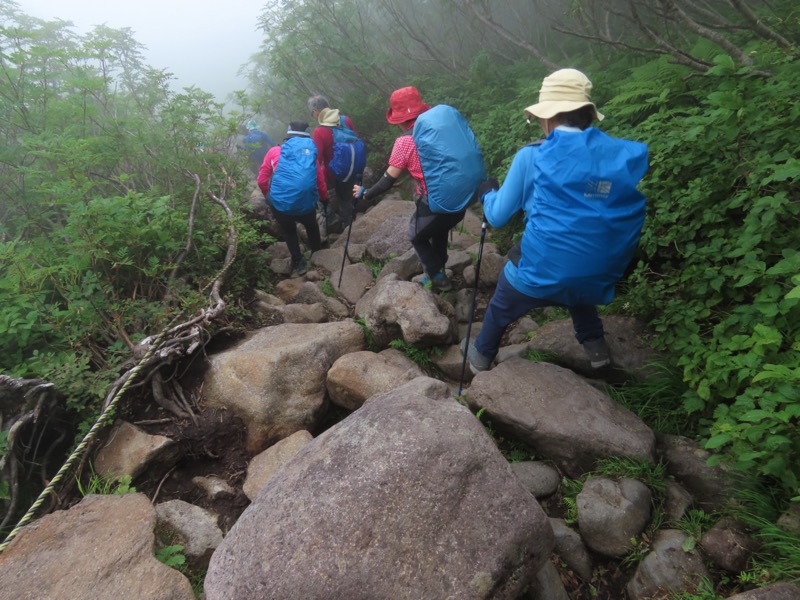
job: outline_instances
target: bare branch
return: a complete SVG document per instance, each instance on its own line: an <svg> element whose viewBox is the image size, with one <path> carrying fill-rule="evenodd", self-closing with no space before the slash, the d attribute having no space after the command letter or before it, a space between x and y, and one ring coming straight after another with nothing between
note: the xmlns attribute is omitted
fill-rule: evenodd
<svg viewBox="0 0 800 600"><path fill-rule="evenodd" d="M743 0L728 0L733 7L742 15L753 30L764 38L774 41L782 48L791 48L795 45L775 31L765 25L762 20L757 17Z"/></svg>
<svg viewBox="0 0 800 600"><path fill-rule="evenodd" d="M201 182L200 177L196 174L190 174L195 182L195 188L192 199L189 216L187 238L186 244L183 250L176 260L175 265L170 274L167 286L167 293L171 293L180 266L190 250L193 243L192 239L197 205L201 187Z"/></svg>
<svg viewBox="0 0 800 600"><path fill-rule="evenodd" d="M687 27L691 31L714 42L729 53L736 61L745 66L753 66L753 60L739 48L722 35L708 28L701 25L691 18L672 0L659 0L670 15Z"/></svg>
<svg viewBox="0 0 800 600"><path fill-rule="evenodd" d="M552 70L558 69L559 66L551 61L537 48L527 41L516 36L492 18L484 2L469 5L472 11L475 16L488 27L505 40L525 50L539 60L543 65Z"/></svg>
<svg viewBox="0 0 800 600"><path fill-rule="evenodd" d="M692 56L675 46L668 43L661 37L654 32L652 28L646 25L642 20L639 15L634 2L629 2L632 17L637 25L655 45L674 57L675 61L680 64L701 72L707 71L712 65L706 61L702 61Z"/></svg>

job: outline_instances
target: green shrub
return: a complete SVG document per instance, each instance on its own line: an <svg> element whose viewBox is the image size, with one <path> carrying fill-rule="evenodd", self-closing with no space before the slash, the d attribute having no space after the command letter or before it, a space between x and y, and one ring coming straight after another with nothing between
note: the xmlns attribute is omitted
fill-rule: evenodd
<svg viewBox="0 0 800 600"><path fill-rule="evenodd" d="M795 424L800 412L800 344L800 251L800 194L794 182L800 179L800 162L795 156L800 139L800 94L794 84L800 74L798 62L774 55L767 56L777 76L767 79L733 71L732 63L723 57L717 60L717 67L679 92L683 100L675 103L667 93L649 101L659 109L638 126L639 137L649 141L651 170L644 185L650 208L641 244L644 257L632 278L626 296L635 313L646 315L657 332L656 346L674 356L688 389L683 393L683 408L701 419L706 448L718 452L717 460L728 460L738 468L774 478L788 491L796 493L800 484L800 437Z"/></svg>

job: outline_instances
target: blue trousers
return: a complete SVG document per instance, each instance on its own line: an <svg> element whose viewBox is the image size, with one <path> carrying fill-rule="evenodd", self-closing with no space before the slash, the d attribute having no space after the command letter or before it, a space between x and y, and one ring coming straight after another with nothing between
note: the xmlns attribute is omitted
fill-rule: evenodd
<svg viewBox="0 0 800 600"><path fill-rule="evenodd" d="M475 342L476 349L485 357L494 358L499 350L500 339L509 325L532 309L550 306L564 306L549 300L532 297L518 291L510 285L503 269L500 274L497 286L486 312L480 333ZM602 322L598 314L596 306L590 305L578 305L574 306L566 306L570 313L578 342L582 344L585 340L602 337L604 334Z"/></svg>

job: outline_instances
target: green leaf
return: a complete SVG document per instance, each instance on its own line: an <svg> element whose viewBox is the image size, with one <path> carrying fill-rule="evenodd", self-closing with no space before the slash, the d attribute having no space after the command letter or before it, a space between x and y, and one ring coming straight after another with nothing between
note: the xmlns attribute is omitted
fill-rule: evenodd
<svg viewBox="0 0 800 600"><path fill-rule="evenodd" d="M739 454L737 461L741 463L752 464L752 462L763 456L765 453L761 451L750 451Z"/></svg>
<svg viewBox="0 0 800 600"><path fill-rule="evenodd" d="M775 328L760 324L759 324L754 327L754 331L752 337L754 344L754 350L759 353L763 353L765 347L778 347L782 344L783 338L780 332Z"/></svg>
<svg viewBox="0 0 800 600"><path fill-rule="evenodd" d="M711 450L720 448L728 443L732 440L732 436L726 433L722 433L711 437L704 445L705 448Z"/></svg>
<svg viewBox="0 0 800 600"><path fill-rule="evenodd" d="M765 181L769 182L780 182L789 180L800 181L800 160L794 158L781 165L777 165L774 167L772 175Z"/></svg>
<svg viewBox="0 0 800 600"><path fill-rule="evenodd" d="M783 365L767 364L763 366L763 370L754 376L752 380L755 383L767 379L778 379L790 381L800 381L800 367L793 368Z"/></svg>
<svg viewBox="0 0 800 600"><path fill-rule="evenodd" d="M752 410L740 416L739 419L740 421L749 422L758 422L765 419L772 417L772 413L768 411L762 410Z"/></svg>

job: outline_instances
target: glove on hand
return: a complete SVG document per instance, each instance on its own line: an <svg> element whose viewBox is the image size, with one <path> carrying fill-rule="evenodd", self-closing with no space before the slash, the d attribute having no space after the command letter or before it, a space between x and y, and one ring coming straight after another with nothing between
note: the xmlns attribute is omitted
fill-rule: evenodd
<svg viewBox="0 0 800 600"><path fill-rule="evenodd" d="M489 191L494 190L498 190L500 186L498 180L495 178L488 178L487 180L483 181L480 185L478 189L478 196L481 202L485 201L484 200L484 195Z"/></svg>

